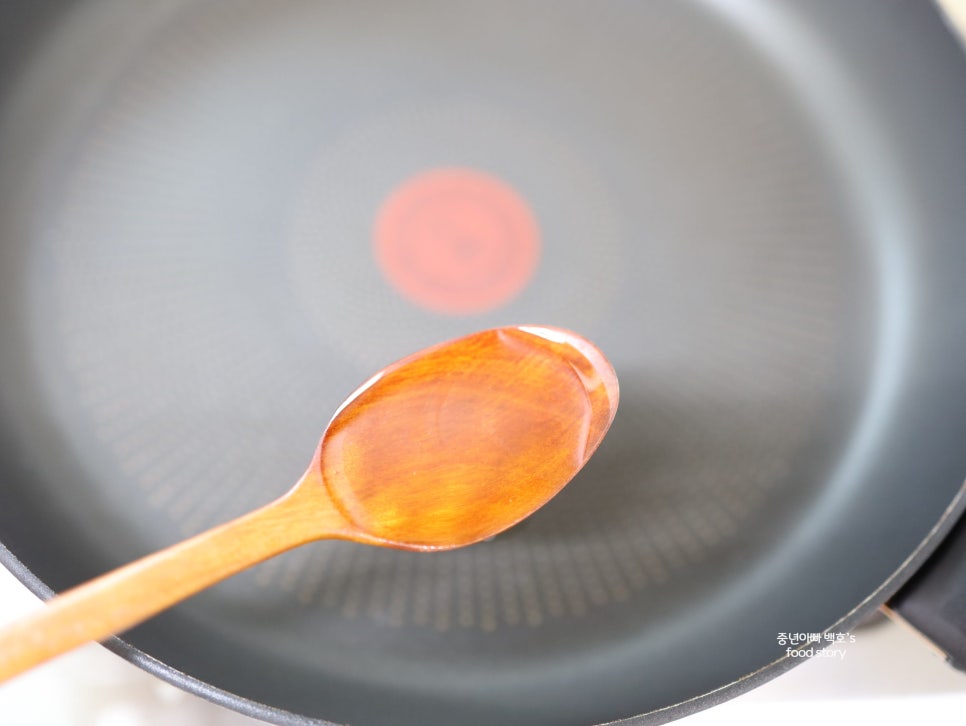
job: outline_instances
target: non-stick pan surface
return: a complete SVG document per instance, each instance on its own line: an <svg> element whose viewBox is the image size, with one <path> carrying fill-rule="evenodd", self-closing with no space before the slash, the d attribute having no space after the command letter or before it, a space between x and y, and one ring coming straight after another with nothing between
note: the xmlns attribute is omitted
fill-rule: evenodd
<svg viewBox="0 0 966 726"><path fill-rule="evenodd" d="M621 378L622 405L611 434L584 473L532 520L487 544L428 556L329 542L303 548L228 581L115 641L112 646L155 673L247 713L286 723L306 717L358 724L592 724L662 709L731 684L731 692L787 665L778 633L846 630L895 590L953 520L966 467L966 285L966 60L935 9L923 3L359 3L171 2L93 2L54 8L43 25L18 14L20 52L6 76L0 133L0 363L2 374L2 538L7 563L39 594L57 590L267 502L299 476L325 423L343 397L374 370L421 346L491 325L530 322L568 326L590 337L611 357Z"/></svg>

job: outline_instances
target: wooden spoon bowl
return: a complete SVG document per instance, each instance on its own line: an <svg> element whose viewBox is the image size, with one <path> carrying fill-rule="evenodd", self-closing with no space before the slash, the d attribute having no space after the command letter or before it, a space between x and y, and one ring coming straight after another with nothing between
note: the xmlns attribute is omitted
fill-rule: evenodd
<svg viewBox="0 0 966 726"><path fill-rule="evenodd" d="M615 416L619 396L616 374L604 356L592 343L564 329L521 325L488 330L426 349L383 369L354 392L334 415L305 474L287 494L262 508L63 593L37 612L0 630L0 682L74 647L121 632L228 576L306 542L334 538L410 550L431 551L459 547L484 540L508 528L541 507L575 476L599 445Z"/></svg>

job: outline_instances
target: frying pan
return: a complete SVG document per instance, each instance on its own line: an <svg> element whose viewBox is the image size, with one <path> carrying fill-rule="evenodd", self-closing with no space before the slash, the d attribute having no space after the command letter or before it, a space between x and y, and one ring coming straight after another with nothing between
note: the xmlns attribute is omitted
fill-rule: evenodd
<svg viewBox="0 0 966 726"><path fill-rule="evenodd" d="M430 724L665 722L733 695L793 666L779 633L846 633L919 571L920 586L892 601L939 638L962 635L962 577L953 526L963 509L966 468L966 244L966 58L936 7L904 2L433 3L101 2L2 3L0 142L0 462L3 563L42 598L269 500L294 481L333 409L370 372L427 344L485 327L530 321L565 326L589 336L609 355L621 377L622 405L610 435L585 471L533 519L488 543L449 553L415 554L330 542L303 548L243 573L105 645L159 677L244 713L277 723ZM945 560L921 567L945 536Z"/></svg>

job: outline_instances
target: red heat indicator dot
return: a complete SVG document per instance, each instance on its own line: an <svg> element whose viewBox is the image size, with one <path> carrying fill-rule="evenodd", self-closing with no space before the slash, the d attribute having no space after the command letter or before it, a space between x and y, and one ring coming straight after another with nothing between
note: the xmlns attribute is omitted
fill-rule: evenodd
<svg viewBox="0 0 966 726"><path fill-rule="evenodd" d="M446 168L421 173L407 180L390 193L379 210L374 227L374 251L376 260L384 276L395 289L412 302L432 311L453 315L480 313L494 309L509 301L525 287L535 272L540 252L539 227L526 202L511 186L492 176L472 169Z"/></svg>

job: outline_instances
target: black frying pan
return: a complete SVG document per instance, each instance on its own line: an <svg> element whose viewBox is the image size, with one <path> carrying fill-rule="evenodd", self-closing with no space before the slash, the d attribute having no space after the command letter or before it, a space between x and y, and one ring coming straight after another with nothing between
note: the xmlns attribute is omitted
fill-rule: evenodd
<svg viewBox="0 0 966 726"><path fill-rule="evenodd" d="M583 474L537 516L496 540L460 551L423 556L331 542L303 548L224 583L107 645L158 676L240 711L283 724L315 719L364 724L589 724L651 714L660 723L734 694L792 666L779 633L845 632L896 592L951 529L964 504L966 413L966 58L935 7L909 2L438 3L106 2L3 4L0 127L0 503L3 560L35 593L48 595L272 499L296 479L332 410L370 372L412 350L474 329L529 321L575 328L601 345L621 376L622 404L612 432ZM439 169L487 179L489 193L420 184ZM948 557L925 592L955 583ZM393 215L386 206L414 188L423 190ZM907 594L926 621L936 611ZM945 594L950 613L963 595Z"/></svg>

